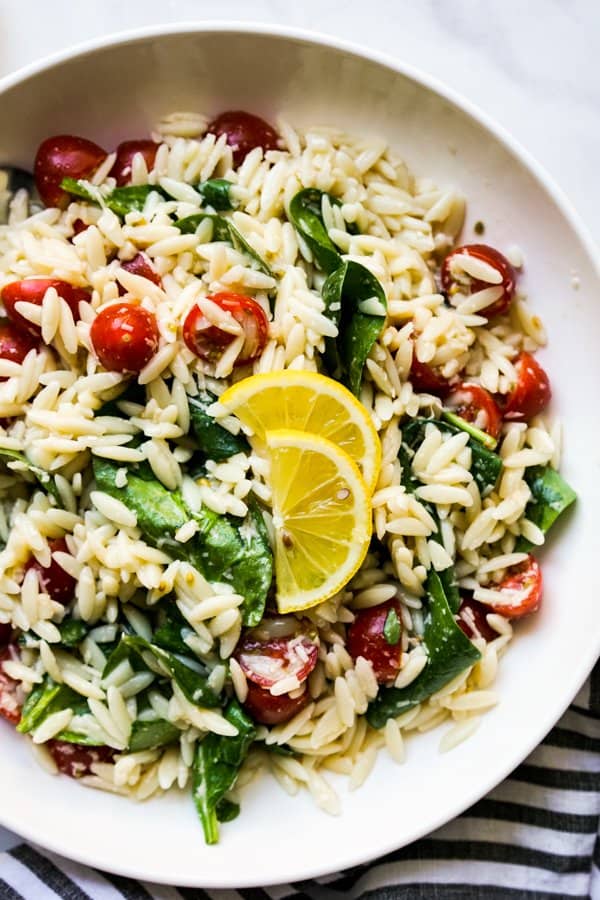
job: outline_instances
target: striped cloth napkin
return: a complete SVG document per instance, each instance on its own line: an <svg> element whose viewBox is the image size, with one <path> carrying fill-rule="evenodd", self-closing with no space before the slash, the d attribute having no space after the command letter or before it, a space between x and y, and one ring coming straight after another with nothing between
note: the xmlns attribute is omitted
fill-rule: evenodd
<svg viewBox="0 0 600 900"><path fill-rule="evenodd" d="M425 838L371 864L312 881L259 889L222 890L178 889L134 881L78 865L39 848L23 844L0 856L0 900L136 900L307 900L483 900L567 898L600 899L600 663L574 703L536 751L508 779L460 817Z"/></svg>

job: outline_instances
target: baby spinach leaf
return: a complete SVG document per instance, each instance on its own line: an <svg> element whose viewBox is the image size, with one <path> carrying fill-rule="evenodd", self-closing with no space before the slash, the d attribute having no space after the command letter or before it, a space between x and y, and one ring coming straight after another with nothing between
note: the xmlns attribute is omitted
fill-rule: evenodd
<svg viewBox="0 0 600 900"><path fill-rule="evenodd" d="M233 821L239 816L240 810L240 805L232 801L225 797L224 797L216 804L216 812L218 823L225 823Z"/></svg>
<svg viewBox="0 0 600 900"><path fill-rule="evenodd" d="M401 635L400 622L396 611L393 607L389 609L386 617L383 630L383 634L385 639L388 644L393 646L398 644Z"/></svg>
<svg viewBox="0 0 600 900"><path fill-rule="evenodd" d="M36 728L51 714L69 708L80 707L83 698L70 688L64 685L55 682L47 675L43 682L32 690L24 704L17 730L21 733L28 733Z"/></svg>
<svg viewBox="0 0 600 900"><path fill-rule="evenodd" d="M62 621L58 627L61 637L61 646L70 648L75 647L87 636L89 627L81 620L70 618Z"/></svg>
<svg viewBox="0 0 600 900"><path fill-rule="evenodd" d="M202 222L210 219L213 227L212 240L229 243L235 250L249 257L254 268L272 278L276 278L272 270L231 222L219 215L204 213L198 213L179 220L174 223L184 234L194 234Z"/></svg>
<svg viewBox="0 0 600 900"><path fill-rule="evenodd" d="M137 514L138 525L148 542L177 559L187 560L208 579L229 582L244 598L242 613L244 625L257 625L263 615L266 597L272 581L273 559L263 516L257 504L250 500L248 516L239 524L205 507L196 512L188 510L179 491L169 491L153 477L142 477L130 469L126 487L116 487L116 474L119 466L110 461L95 457L93 462L94 474L98 488L117 498ZM175 540L175 531L192 518L201 526L190 542L182 543Z"/></svg>
<svg viewBox="0 0 600 900"><path fill-rule="evenodd" d="M56 739L65 742L85 746L95 747L99 746L98 740L87 735L77 733L68 729L60 732L56 735Z"/></svg>
<svg viewBox="0 0 600 900"><path fill-rule="evenodd" d="M465 432L471 437L476 440L488 449L492 451L496 449L498 442L493 436L480 429L462 417L448 410L444 410L442 414L445 421Z"/></svg>
<svg viewBox="0 0 600 900"><path fill-rule="evenodd" d="M57 504L62 506L62 501L54 479L47 471L32 463L28 459L23 453L12 449L0 448L0 460L4 461L10 471L18 475L23 471L31 473L48 494L55 500ZM17 463L16 467L11 464Z"/></svg>
<svg viewBox="0 0 600 900"><path fill-rule="evenodd" d="M153 643L162 648L171 652L185 655L189 653L189 649L183 638L183 633L191 630L190 626L178 609L173 596L168 596L161 603L157 611L158 617L158 625L153 635Z"/></svg>
<svg viewBox="0 0 600 900"><path fill-rule="evenodd" d="M129 743L129 752L136 752L148 749L154 749L168 745L178 740L181 731L167 720L160 718L152 720L143 720L137 719L132 725Z"/></svg>
<svg viewBox="0 0 600 900"><path fill-rule="evenodd" d="M384 326L387 306L385 295L380 283L370 271L360 264L352 261L339 262L338 268L329 275L322 288L322 296L325 303L325 312L338 326L338 335L335 341L335 352L332 346L333 339L329 339L325 360L334 377L338 377L356 395L360 394L364 365ZM370 311L369 305L381 311L376 313Z"/></svg>
<svg viewBox="0 0 600 900"><path fill-rule="evenodd" d="M225 211L234 209L236 205L232 199L231 194L232 182L222 178L214 178L200 183L197 188L208 204L218 211Z"/></svg>
<svg viewBox="0 0 600 900"><path fill-rule="evenodd" d="M388 719L400 715L428 698L480 658L481 654L456 624L440 579L436 572L430 571L427 582L428 602L424 625L423 641L429 657L427 664L419 676L409 686L399 689L394 687L381 689L376 699L370 704L367 714L368 721L375 728L382 728Z"/></svg>
<svg viewBox="0 0 600 900"><path fill-rule="evenodd" d="M226 795L233 787L249 749L256 736L256 731L252 720L246 715L237 701L231 700L224 714L225 718L238 728L238 734L231 738L210 733L198 744L194 761L192 789L194 802L203 827L206 844L217 844L219 837L218 821L230 821L236 805L229 801L223 804Z"/></svg>
<svg viewBox="0 0 600 900"><path fill-rule="evenodd" d="M217 400L216 396L206 391L194 397L188 396L188 404L190 412L191 429L200 449L210 460L221 461L235 454L249 449L249 444L242 433L235 435L217 423L207 410Z"/></svg>
<svg viewBox="0 0 600 900"><path fill-rule="evenodd" d="M107 207L119 217L124 218L131 211L143 211L146 202L151 193L157 193L164 197L168 196L159 186L146 184L117 187L107 194L103 194L99 189L83 180L64 178L61 183L61 188L71 195L93 204Z"/></svg>
<svg viewBox="0 0 600 900"><path fill-rule="evenodd" d="M525 512L526 518L539 527L544 534L548 532L562 513L576 501L577 497L575 492L561 476L558 472L549 466L536 466L526 470L525 479L530 488L532 495ZM519 552L531 549L534 545L522 537L518 541L515 549Z"/></svg>
<svg viewBox="0 0 600 900"><path fill-rule="evenodd" d="M322 204L323 192L315 188L307 188L298 192L292 199L289 206L288 217L310 250L318 267L328 274L334 272L341 264L340 252L330 239L322 217Z"/></svg>

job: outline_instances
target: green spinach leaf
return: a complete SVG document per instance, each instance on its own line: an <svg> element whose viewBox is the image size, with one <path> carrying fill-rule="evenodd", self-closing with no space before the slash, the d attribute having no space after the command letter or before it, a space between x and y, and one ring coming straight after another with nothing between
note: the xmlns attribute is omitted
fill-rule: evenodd
<svg viewBox="0 0 600 900"><path fill-rule="evenodd" d="M396 611L392 606L388 612L384 623L383 634L385 639L388 644L393 646L397 645L400 640L401 634L400 622Z"/></svg>
<svg viewBox="0 0 600 900"><path fill-rule="evenodd" d="M532 495L525 512L526 518L539 527L544 534L548 532L562 513L575 502L578 496L557 471L550 467L536 466L526 470L525 479L530 488ZM522 536L518 541L515 549L520 552L532 549L533 545Z"/></svg>
<svg viewBox="0 0 600 900"><path fill-rule="evenodd" d="M218 821L230 821L235 805L228 801L226 805L221 805L226 795L233 787L249 749L256 736L256 732L253 722L244 712L237 701L232 700L225 711L225 718L238 728L238 734L234 737L225 737L210 733L198 744L193 767L193 798L203 827L206 844L217 844L219 837Z"/></svg>
<svg viewBox="0 0 600 900"><path fill-rule="evenodd" d="M43 682L32 690L24 704L17 730L21 733L28 733L36 728L51 714L69 708L75 711L75 707L80 708L83 698L67 686L55 682L47 675Z"/></svg>
<svg viewBox="0 0 600 900"><path fill-rule="evenodd" d="M208 392L203 392L195 397L189 396L188 401L190 413L191 429L201 451L210 459L217 461L221 461L237 453L249 450L248 442L242 433L235 435L217 423L207 410L217 400L216 396Z"/></svg>
<svg viewBox="0 0 600 900"><path fill-rule="evenodd" d="M222 178L215 178L202 182L198 185L197 189L209 205L218 211L225 211L234 209L237 205L232 199L231 194L232 182Z"/></svg>
<svg viewBox="0 0 600 900"><path fill-rule="evenodd" d="M137 719L132 725L129 743L129 752L136 752L148 749L154 749L171 744L178 740L180 733L179 729L165 719L158 718L151 720L143 720Z"/></svg>
<svg viewBox="0 0 600 900"><path fill-rule="evenodd" d="M425 619L423 641L428 653L428 663L418 677L405 688L383 688L369 707L367 714L368 721L375 728L383 728L388 718L395 717L425 700L478 660L482 655L456 624L438 574L431 570L427 580L428 604Z"/></svg>
<svg viewBox="0 0 600 900"><path fill-rule="evenodd" d="M61 183L61 188L71 195L77 197L95 205L105 206L122 219L131 211L143 211L144 207L149 196L153 193L157 193L163 197L168 197L159 186L146 184L118 187L107 194L103 194L97 187L90 185L83 180L64 178Z"/></svg>
<svg viewBox="0 0 600 900"><path fill-rule="evenodd" d="M32 463L28 459L23 453L12 449L0 448L0 458L11 472L17 475L24 471L31 473L42 487L56 502L60 506L62 506L62 501L54 479L47 471Z"/></svg>
<svg viewBox="0 0 600 900"><path fill-rule="evenodd" d="M315 188L306 188L297 193L291 200L289 207L288 217L311 252L314 260L318 267L328 274L334 272L341 264L340 252L330 239L322 217L322 204L323 192Z"/></svg>
<svg viewBox="0 0 600 900"><path fill-rule="evenodd" d="M186 234L192 234L196 232L200 224L207 220L212 222L212 240L229 243L235 250L247 256L254 268L272 278L276 278L272 270L231 222L221 216L205 213L198 213L174 222L176 227Z"/></svg>

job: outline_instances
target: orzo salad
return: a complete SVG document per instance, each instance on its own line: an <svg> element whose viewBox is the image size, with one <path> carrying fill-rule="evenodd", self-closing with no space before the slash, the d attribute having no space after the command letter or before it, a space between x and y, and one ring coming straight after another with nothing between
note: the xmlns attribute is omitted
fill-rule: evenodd
<svg viewBox="0 0 600 900"><path fill-rule="evenodd" d="M458 193L411 174L382 140L367 140L324 127L300 129L234 110L211 120L188 112L166 116L149 138L127 140L110 153L83 136L51 136L37 149L33 176L10 167L0 168L0 715L21 733L42 765L84 784L141 800L173 788L191 792L208 844L219 839L219 824L236 818L243 786L265 769L291 794L305 787L326 812L340 811L329 773L348 775L351 789L365 781L381 748L401 764L406 735L441 726L441 750L448 750L475 731L482 714L499 700L492 683L517 619L537 611L543 594L539 551L547 532L575 495L558 473L561 430L546 414L552 387L535 354L545 340L543 325L519 287L520 254L516 247L494 248L463 232L465 202Z"/></svg>

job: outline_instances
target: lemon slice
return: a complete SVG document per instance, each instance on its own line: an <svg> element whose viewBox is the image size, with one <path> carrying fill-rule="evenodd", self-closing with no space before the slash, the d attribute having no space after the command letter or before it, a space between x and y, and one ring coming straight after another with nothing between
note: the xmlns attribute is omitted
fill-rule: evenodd
<svg viewBox="0 0 600 900"><path fill-rule="evenodd" d="M230 387L220 398L220 403L228 412L233 414L250 430L259 442L264 443L265 433L273 429L288 428L320 435L338 445L358 464L369 490L374 490L381 463L381 447L378 435L367 411L351 392L334 380L313 372L287 370L251 376Z"/></svg>
<svg viewBox="0 0 600 900"><path fill-rule="evenodd" d="M275 537L275 568L278 610L282 613L304 610L323 602L344 587L363 562L370 542L372 527L369 491L355 462L336 444L318 435L287 429L267 431L265 442L270 461L270 477Z"/></svg>

